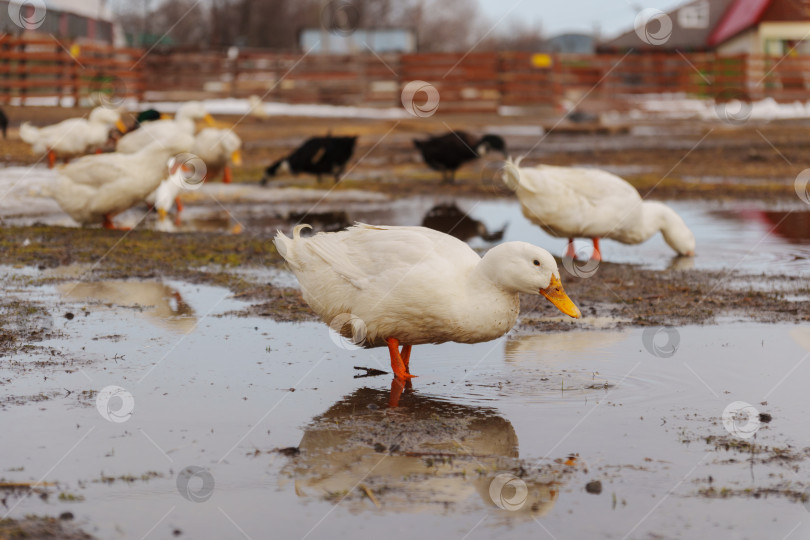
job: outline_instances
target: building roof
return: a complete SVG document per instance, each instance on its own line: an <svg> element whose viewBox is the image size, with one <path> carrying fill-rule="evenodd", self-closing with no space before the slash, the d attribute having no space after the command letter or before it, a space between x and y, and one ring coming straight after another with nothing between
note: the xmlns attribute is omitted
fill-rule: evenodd
<svg viewBox="0 0 810 540"><path fill-rule="evenodd" d="M722 43L753 26L758 23L773 0L737 0L728 8L720 21L711 33L707 41L708 46L713 47Z"/></svg>
<svg viewBox="0 0 810 540"><path fill-rule="evenodd" d="M639 50L676 50L691 51L710 50L739 34L763 22L782 21L810 21L810 0L693 0L667 13L672 23L672 33L664 43L654 45L646 43L638 36L635 28L615 38L600 45L597 49L610 51L634 49ZM654 27L653 32L659 31Z"/></svg>
<svg viewBox="0 0 810 540"><path fill-rule="evenodd" d="M647 43L641 39L634 28L613 39L600 44L598 50L626 50L631 49L652 51L657 50L669 50L696 51L708 49L708 39L728 9L736 0L693 0L667 13L672 23L672 32L666 42L658 45Z"/></svg>

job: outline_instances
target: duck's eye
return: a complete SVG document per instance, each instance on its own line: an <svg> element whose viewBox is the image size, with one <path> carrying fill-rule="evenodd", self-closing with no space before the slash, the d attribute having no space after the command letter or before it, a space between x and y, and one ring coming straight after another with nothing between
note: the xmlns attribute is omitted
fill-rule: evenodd
<svg viewBox="0 0 810 540"><path fill-rule="evenodd" d="M540 264L539 260L534 260L533 263L536 266L540 266Z"/></svg>

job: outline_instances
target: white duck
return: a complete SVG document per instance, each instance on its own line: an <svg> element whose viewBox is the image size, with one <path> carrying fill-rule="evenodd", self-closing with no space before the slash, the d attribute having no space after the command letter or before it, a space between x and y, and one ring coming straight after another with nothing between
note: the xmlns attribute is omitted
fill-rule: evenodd
<svg viewBox="0 0 810 540"><path fill-rule="evenodd" d="M134 153L157 140L167 140L182 134L194 135L196 131L196 121L201 119L212 125L215 121L207 112L203 104L197 101L191 101L181 105L173 120L157 120L143 124L140 128L125 135L119 139L116 148L117 152L128 154Z"/></svg>
<svg viewBox="0 0 810 540"><path fill-rule="evenodd" d="M62 167L52 196L67 214L80 224L101 223L107 228L113 228L112 217L142 201L167 175L166 164L170 157L189 150L194 142L191 136L182 134L170 140L154 142L134 154L114 153L86 156L68 165Z"/></svg>
<svg viewBox="0 0 810 540"><path fill-rule="evenodd" d="M542 165L532 168L522 168L510 159L504 169L503 180L517 194L524 216L551 235L570 239L565 256L574 257L573 239L577 237L593 238L593 259L600 261L599 238L609 238L627 244L639 244L660 231L668 245L682 256L694 256L695 237L678 213L662 203L643 200L636 189L620 177L599 169L565 167Z"/></svg>
<svg viewBox="0 0 810 540"><path fill-rule="evenodd" d="M555 260L546 250L523 242L508 242L494 247L482 258L465 243L449 235L424 227L396 227L374 226L359 223L345 231L318 234L310 238L302 238L299 231L308 225L296 226L292 240L279 231L275 238L275 244L280 254L289 264L301 285L304 299L322 319L335 330L351 335L353 342L364 347L388 346L393 371L399 382L411 378L408 368L410 352L413 345L451 341L469 343L489 341L505 334L515 324L519 311L518 293L542 294L564 313L572 317L580 317L580 312L563 290Z"/></svg>
<svg viewBox="0 0 810 540"><path fill-rule="evenodd" d="M121 120L120 111L104 107L97 107L92 110L87 119L83 118L72 118L53 125L38 128L28 123L23 123L19 131L21 139L32 146L32 151L36 154L47 153L49 169L55 165L57 154L69 158L79 155L83 155L96 148L103 146L110 137L110 130L115 127L122 131L126 132L126 127Z"/></svg>
<svg viewBox="0 0 810 540"><path fill-rule="evenodd" d="M203 181L210 177L210 173L224 168L223 183L230 183L232 178L229 166L231 162L238 166L242 164L240 149L242 141L232 130L227 129L205 128L196 135L191 153L202 159L206 166L207 170ZM160 186L145 199L147 203L154 206L159 216L159 227L166 229L164 222L173 205L177 207L175 224L179 226L183 205L179 198L180 193L186 184L183 179L183 173L178 167L175 171L173 160L169 160L169 166L174 172L160 184Z"/></svg>
<svg viewBox="0 0 810 540"><path fill-rule="evenodd" d="M256 95L252 95L248 98L249 110L249 114L252 116L261 120L265 120L270 117L269 113L266 111L264 101L263 103L262 98Z"/></svg>
<svg viewBox="0 0 810 540"><path fill-rule="evenodd" d="M192 153L204 161L208 170L207 180L214 173L224 170L223 177L223 183L231 183L232 179L230 164L238 166L242 165L241 151L242 141L240 137L230 129L205 128L196 135Z"/></svg>

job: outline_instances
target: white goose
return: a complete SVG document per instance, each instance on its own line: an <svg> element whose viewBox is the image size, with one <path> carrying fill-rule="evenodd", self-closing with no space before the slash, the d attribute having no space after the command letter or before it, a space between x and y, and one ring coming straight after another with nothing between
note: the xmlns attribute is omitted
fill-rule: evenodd
<svg viewBox="0 0 810 540"><path fill-rule="evenodd" d="M110 130L115 127L122 131L126 131L126 127L121 120L120 111L104 107L96 107L91 112L88 118L71 118L53 125L38 128L28 123L23 123L19 131L21 139L32 146L32 151L36 154L42 154L47 152L49 169L55 165L57 154L67 158L85 154L94 149L103 146L108 140L110 136Z"/></svg>
<svg viewBox="0 0 810 540"><path fill-rule="evenodd" d="M523 242L508 242L492 248L482 258L465 243L449 235L423 227L396 227L374 226L359 223L343 232L320 233L310 238L302 238L299 231L308 225L296 226L292 240L279 231L274 242L280 254L289 264L301 285L304 299L321 318L335 330L350 334L354 343L367 347L388 346L395 378L403 382L411 377L408 367L411 347L419 344L448 342L476 343L492 340L505 334L515 324L519 311L518 293L541 294L564 313L572 317L580 317L580 312L563 290L555 260L546 250ZM392 405L398 400L392 395Z"/></svg>
<svg viewBox="0 0 810 540"><path fill-rule="evenodd" d="M516 192L525 217L553 236L569 238L566 256L574 257L573 239L577 237L592 238L594 247L592 258L600 261L599 238L609 238L627 244L639 244L660 231L668 245L680 255L693 257L695 248L695 237L678 213L662 203L643 200L635 188L619 177L603 170L543 165L522 168L510 159L504 169L503 181Z"/></svg>
<svg viewBox="0 0 810 540"><path fill-rule="evenodd" d="M141 150L133 154L114 153L86 156L60 169L58 179L52 195L65 212L80 224L103 223L105 228L114 228L112 217L142 201L147 194L154 190L167 175L166 164L171 156L190 150L194 139L189 135L180 135L170 140L154 142Z"/></svg>
<svg viewBox="0 0 810 540"><path fill-rule="evenodd" d="M207 112L203 104L196 101L191 101L181 105L173 120L158 120L142 124L140 128L125 135L119 139L116 148L117 152L128 154L134 153L157 140L168 140L181 134L194 135L197 120L204 120L209 124L213 124L214 120Z"/></svg>

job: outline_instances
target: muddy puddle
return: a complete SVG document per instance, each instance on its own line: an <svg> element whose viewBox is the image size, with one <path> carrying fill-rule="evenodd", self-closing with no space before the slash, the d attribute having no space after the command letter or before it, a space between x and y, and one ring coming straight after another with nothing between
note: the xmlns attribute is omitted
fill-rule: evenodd
<svg viewBox="0 0 810 540"><path fill-rule="evenodd" d="M748 202L723 203L691 201L670 201L670 205L682 216L697 237L697 258L677 258L659 234L641 245L629 246L608 239L601 243L603 258L611 262L633 264L652 270L672 269L725 270L756 274L792 274L807 275L810 271L810 209L801 203L772 206ZM544 247L559 257L565 250L568 241L550 236L525 218L516 200L445 199L432 197L410 197L395 201L373 202L351 205L321 203L312 211L304 207L277 214L267 225L268 233L281 225L289 228L298 222L312 223L316 230L336 230L355 221L396 225L423 225L447 232L468 242L475 248L485 249L501 241L527 241ZM591 241L580 239L575 242L576 250L587 258L590 254ZM264 228L263 219L247 221L247 228Z"/></svg>
<svg viewBox="0 0 810 540"><path fill-rule="evenodd" d="M226 316L245 305L225 289L176 281L69 281L30 289L22 278L9 292L41 303L48 336L33 349L12 353L0 371L3 405L0 411L0 481L33 486L0 488L0 516L20 519L29 514L57 516L69 511L84 530L100 538L265 538L346 538L404 530L435 537L671 538L719 536L741 538L805 537L810 531L810 514L803 501L810 485L810 405L804 397L810 370L810 326L722 322L716 326L511 334L493 342L476 345L451 344L415 347L411 365L417 376L396 409L388 409L391 376L364 377L354 366L387 370L387 354L382 349L356 350L318 323L278 323L265 318ZM724 409L743 401L764 415L723 424ZM24 278L29 270L9 270Z"/></svg>
<svg viewBox="0 0 810 540"><path fill-rule="evenodd" d="M545 247L558 256L565 250L566 240L551 237L524 217L516 200L511 198L486 199L439 196L412 196L393 199L383 194L354 190L321 190L290 188L263 188L251 185L206 184L202 189L188 193L181 222L177 226L170 221L158 223L153 213L147 215L146 207L129 210L117 218L118 224L159 229L169 232L205 232L226 233L242 231L270 236L279 228L287 230L297 223L310 223L316 231L335 231L358 221L376 224L429 226L455 235L477 248L486 248L500 241L523 240ZM690 259L677 258L659 234L640 246L628 246L606 239L602 244L603 255L606 261L639 265L647 269L676 269L721 270L752 274L807 275L810 271L810 209L800 201L790 202L681 200L668 202L685 220L697 237L697 257ZM0 200L0 216L8 227L36 224L76 226L46 195L53 171L9 168L0 177L0 188L6 192L5 203ZM576 242L577 251L587 257L590 253L590 241L582 239ZM493 187L493 195L503 195L501 187Z"/></svg>

